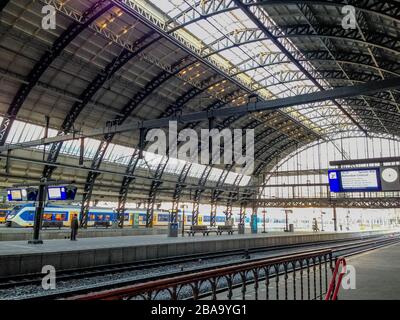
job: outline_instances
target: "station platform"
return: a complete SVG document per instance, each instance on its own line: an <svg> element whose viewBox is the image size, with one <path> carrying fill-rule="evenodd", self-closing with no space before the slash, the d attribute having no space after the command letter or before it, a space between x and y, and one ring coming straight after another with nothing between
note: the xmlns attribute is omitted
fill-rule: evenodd
<svg viewBox="0 0 400 320"><path fill-rule="evenodd" d="M356 277L355 289L351 289L345 290L341 287L339 294L339 300L400 300L400 244L394 244L389 246L372 251L359 255L347 259L347 264L355 267Z"/></svg>
<svg viewBox="0 0 400 320"><path fill-rule="evenodd" d="M356 238L372 235L394 232L393 230L383 231L353 232L331 233L324 232L320 233L303 232L295 233L278 233L212 236L204 237L200 235L195 237L189 237L169 238L164 235L123 237L85 238L75 242L67 240L45 240L43 245L31 245L24 241L3 241L0 245L0 276L8 276L41 272L43 265L53 265L58 271L121 263L126 263L185 255L204 253L211 253L232 250L303 243L332 240Z"/></svg>
<svg viewBox="0 0 400 320"><path fill-rule="evenodd" d="M166 227L158 227L150 228L140 227L136 228L128 227L122 229L109 227L111 228L97 228L79 229L79 238L117 237L126 236L159 235L167 234L168 231ZM7 241L30 240L33 236L33 228L8 228L1 224L0 229L0 241ZM41 232L41 239L45 240L62 239L69 239L71 230L68 228L62 228L60 229L43 229Z"/></svg>

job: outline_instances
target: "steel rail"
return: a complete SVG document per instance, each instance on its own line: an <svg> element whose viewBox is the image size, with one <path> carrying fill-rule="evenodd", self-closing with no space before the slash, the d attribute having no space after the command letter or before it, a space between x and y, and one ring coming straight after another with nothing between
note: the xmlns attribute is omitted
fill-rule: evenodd
<svg viewBox="0 0 400 320"><path fill-rule="evenodd" d="M326 263L334 264L336 258L332 256L335 251L339 251L339 247L334 249L330 249L309 251L301 253L296 253L283 256L269 258L265 258L250 262L226 266L215 269L196 272L191 274L179 275L169 278L154 280L117 289L106 290L101 292L96 292L70 297L65 300L118 300L127 299L149 293L154 292L158 293L164 290L176 290L177 285L181 287L195 283L199 283L213 279L243 272L251 272L258 268L271 268L277 265L284 266L294 263L294 261L314 261L306 264L308 268L314 267L314 273L316 273L316 266L318 262L322 266L324 258ZM371 241L351 247L352 246L346 246L353 249L361 248L347 255L354 255L400 242L399 238L389 238L379 242L375 241ZM278 277L283 274L294 273L300 269L293 264L293 270L288 270L285 266L285 269L278 271L267 278ZM256 282L253 280L243 280L243 283L238 283L230 289L241 287ZM215 297L216 292L203 294L202 297L212 295ZM321 298L323 294L321 289L320 295L315 294L314 299ZM372 247L361 249L371 244ZM317 289L314 282L314 292ZM228 291L222 288L218 291ZM330 260L325 260L328 255ZM341 251L345 250L342 247Z"/></svg>
<svg viewBox="0 0 400 320"><path fill-rule="evenodd" d="M64 141L76 140L77 139L132 131L140 129L147 129L168 127L171 121L176 121L180 123L191 123L214 118L225 119L230 117L252 113L276 110L289 107L335 99L339 99L371 94L392 89L400 88L400 78L393 78L385 80L369 82L364 84L347 87L343 87L290 97L277 99L261 102L252 103L238 107L227 107L223 108L184 114L178 114L168 117L156 119L140 121L134 121L130 124L126 124L86 131L54 137L40 139L22 143L10 144L0 147L0 152L42 145Z"/></svg>

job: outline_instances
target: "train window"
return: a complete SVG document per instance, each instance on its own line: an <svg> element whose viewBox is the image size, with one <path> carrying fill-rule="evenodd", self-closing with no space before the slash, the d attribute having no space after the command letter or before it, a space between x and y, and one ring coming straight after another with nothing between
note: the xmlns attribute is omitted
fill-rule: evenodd
<svg viewBox="0 0 400 320"><path fill-rule="evenodd" d="M90 214L90 221L95 221L95 215L94 214Z"/></svg>
<svg viewBox="0 0 400 320"><path fill-rule="evenodd" d="M210 222L210 216L204 216L203 218L203 222Z"/></svg>
<svg viewBox="0 0 400 320"><path fill-rule="evenodd" d="M110 215L106 215L105 217L105 221L110 221L111 219Z"/></svg>
<svg viewBox="0 0 400 320"><path fill-rule="evenodd" d="M124 221L129 221L130 219L130 215L128 214L124 214Z"/></svg>
<svg viewBox="0 0 400 320"><path fill-rule="evenodd" d="M56 221L65 221L66 219L66 214L56 214Z"/></svg>
<svg viewBox="0 0 400 320"><path fill-rule="evenodd" d="M189 215L187 217L187 222L191 222L192 221L192 217L193 216Z"/></svg>
<svg viewBox="0 0 400 320"><path fill-rule="evenodd" d="M169 220L169 215L167 214L158 214L158 221L161 222L168 222Z"/></svg>
<svg viewBox="0 0 400 320"><path fill-rule="evenodd" d="M28 210L30 211L26 211L21 214L21 218L26 221L33 221L34 219L35 212L32 210Z"/></svg>
<svg viewBox="0 0 400 320"><path fill-rule="evenodd" d="M51 221L53 217L53 214L49 213L51 214L44 214L43 216L43 220L47 221Z"/></svg>
<svg viewBox="0 0 400 320"><path fill-rule="evenodd" d="M98 215L97 217L97 221L103 221L104 217L103 219L103 215Z"/></svg>

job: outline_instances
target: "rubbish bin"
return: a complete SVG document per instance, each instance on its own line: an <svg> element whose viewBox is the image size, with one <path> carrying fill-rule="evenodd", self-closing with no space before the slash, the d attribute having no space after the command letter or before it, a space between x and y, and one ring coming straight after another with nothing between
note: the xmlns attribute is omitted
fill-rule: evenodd
<svg viewBox="0 0 400 320"><path fill-rule="evenodd" d="M257 215L252 215L251 218L251 233L253 234L257 234L258 232L258 222Z"/></svg>
<svg viewBox="0 0 400 320"><path fill-rule="evenodd" d="M245 234L245 225L243 224L238 224L238 234Z"/></svg>
<svg viewBox="0 0 400 320"><path fill-rule="evenodd" d="M293 224L289 224L289 232L294 232L294 225Z"/></svg>
<svg viewBox="0 0 400 320"><path fill-rule="evenodd" d="M178 223L170 223L168 227L168 237L178 237Z"/></svg>

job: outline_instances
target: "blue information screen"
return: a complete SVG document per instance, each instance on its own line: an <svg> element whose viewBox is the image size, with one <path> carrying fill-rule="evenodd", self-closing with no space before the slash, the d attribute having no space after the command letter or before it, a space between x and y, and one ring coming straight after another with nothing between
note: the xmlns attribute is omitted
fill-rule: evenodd
<svg viewBox="0 0 400 320"><path fill-rule="evenodd" d="M23 201L24 199L24 195L26 198L26 191L23 189L11 189L7 190L7 195L8 201Z"/></svg>
<svg viewBox="0 0 400 320"><path fill-rule="evenodd" d="M381 183L380 178L380 168L358 168L356 169L346 169L330 170L328 171L329 183L331 192L365 192L382 191Z"/></svg>
<svg viewBox="0 0 400 320"><path fill-rule="evenodd" d="M59 187L48 187L48 200L59 201L65 200L67 199L66 188L63 186Z"/></svg>

